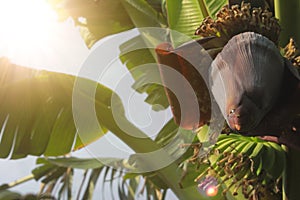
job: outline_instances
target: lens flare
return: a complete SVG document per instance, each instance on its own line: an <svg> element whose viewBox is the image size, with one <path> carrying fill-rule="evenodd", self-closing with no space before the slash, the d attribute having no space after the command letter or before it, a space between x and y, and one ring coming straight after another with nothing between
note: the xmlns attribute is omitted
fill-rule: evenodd
<svg viewBox="0 0 300 200"><path fill-rule="evenodd" d="M218 193L218 182L216 178L212 176L206 176L200 183L199 181L198 188L199 192L206 196L211 197L216 196Z"/></svg>
<svg viewBox="0 0 300 200"><path fill-rule="evenodd" d="M215 186L209 186L206 190L206 195L210 197L216 196L218 193L218 188Z"/></svg>

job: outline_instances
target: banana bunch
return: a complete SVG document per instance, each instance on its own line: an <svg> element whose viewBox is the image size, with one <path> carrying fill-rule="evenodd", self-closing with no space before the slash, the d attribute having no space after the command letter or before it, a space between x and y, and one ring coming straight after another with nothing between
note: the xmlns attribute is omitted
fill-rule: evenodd
<svg viewBox="0 0 300 200"><path fill-rule="evenodd" d="M279 188L282 174L285 168L285 164L281 161L285 159L285 153L279 145L271 142L266 142L254 137L246 137L234 134L228 135L230 136L221 135L214 149L211 153L210 158L211 163L209 168L198 176L195 181L202 185L205 180L210 180L212 176L219 180L217 187L225 188L223 191L224 196L228 192L235 196L239 195L240 192L246 199L251 199L255 196L259 199L263 198L263 194L268 196L270 198L275 199L281 195L281 192ZM217 151L219 154L215 155Z"/></svg>

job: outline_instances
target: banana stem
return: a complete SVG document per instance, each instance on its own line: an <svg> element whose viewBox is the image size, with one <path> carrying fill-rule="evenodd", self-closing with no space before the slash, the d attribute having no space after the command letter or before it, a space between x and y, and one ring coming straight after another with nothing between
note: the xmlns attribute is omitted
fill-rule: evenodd
<svg viewBox="0 0 300 200"><path fill-rule="evenodd" d="M290 0L286 1L280 0L274 0L275 10L275 16L279 19L282 30L280 41L280 45L283 46L288 43L290 37L294 38L297 43L300 44L300 0ZM299 185L300 177L299 173L300 165L300 152L296 150L292 149L287 149L287 155L286 168L285 172L283 176L283 200L295 200L299 199Z"/></svg>
<svg viewBox="0 0 300 200"><path fill-rule="evenodd" d="M299 158L300 153L299 151L292 149L287 149L287 164L284 176L284 180L285 184L283 186L283 191L284 193L283 200L298 200L300 196L299 193L299 186L300 178L299 174L300 164L300 156Z"/></svg>
<svg viewBox="0 0 300 200"><path fill-rule="evenodd" d="M300 1L298 0L290 0L286 1L282 0L274 0L275 6L275 14L276 18L278 18L282 29L282 33L280 39L280 45L283 46L288 43L290 37L294 38L299 45L300 43Z"/></svg>

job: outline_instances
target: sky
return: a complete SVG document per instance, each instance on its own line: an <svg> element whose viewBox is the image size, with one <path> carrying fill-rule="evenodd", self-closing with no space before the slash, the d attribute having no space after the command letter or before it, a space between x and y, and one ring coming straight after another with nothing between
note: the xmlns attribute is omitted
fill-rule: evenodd
<svg viewBox="0 0 300 200"><path fill-rule="evenodd" d="M159 130L170 117L170 111L162 112L155 112L150 109L150 106L144 103L145 95L132 92L133 79L129 77L125 67L123 67L118 59L118 48L119 44L136 35L137 31L129 31L123 34L106 38L100 41L90 51L86 46L80 35L78 28L71 19L58 23L56 14L45 1L39 0L0 0L0 57L4 56L9 58L13 63L27 67L60 72L75 75L79 73L83 66L92 65L101 66L107 56L111 56L115 58L110 63L109 69L101 79L101 83L113 89L120 86L116 85L118 81L126 76L128 80L123 83L121 88L118 88L118 93L126 105L135 105L132 107L128 106L129 119L140 128L151 136ZM112 134L108 134L104 138L73 154L74 156L85 157L100 156L127 157L133 152ZM29 174L35 162L35 157L30 156L26 159L14 160L0 159L0 184L10 182ZM37 191L38 184L31 182L28 184L18 186L14 189L24 193ZM95 48L103 52L103 58L94 60L89 57ZM129 97L128 95L128 90L131 90ZM91 75L92 79L98 78ZM105 151L98 147L104 147ZM138 110L134 110L138 105ZM145 115L141 115L144 111Z"/></svg>

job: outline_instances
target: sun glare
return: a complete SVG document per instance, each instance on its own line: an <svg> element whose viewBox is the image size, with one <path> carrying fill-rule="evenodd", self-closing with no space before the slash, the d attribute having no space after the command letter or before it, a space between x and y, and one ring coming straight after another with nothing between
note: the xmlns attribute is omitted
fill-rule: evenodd
<svg viewBox="0 0 300 200"><path fill-rule="evenodd" d="M47 4L46 1L40 0L0 0L0 48L11 56L14 52L18 52L22 51L23 54L29 54L33 51L44 48L42 45L45 45L51 37L51 35L55 29L54 28L56 21L57 17L55 11L51 9L50 5Z"/></svg>
<svg viewBox="0 0 300 200"><path fill-rule="evenodd" d="M218 193L218 188L215 186L209 186L206 190L206 195L210 197L216 196Z"/></svg>

